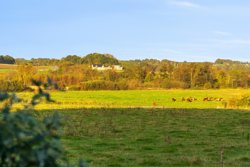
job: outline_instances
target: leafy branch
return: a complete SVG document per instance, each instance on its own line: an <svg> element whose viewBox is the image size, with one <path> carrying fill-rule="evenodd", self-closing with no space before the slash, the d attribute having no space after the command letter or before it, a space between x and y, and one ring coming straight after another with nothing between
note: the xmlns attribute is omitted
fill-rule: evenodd
<svg viewBox="0 0 250 167"><path fill-rule="evenodd" d="M48 78L48 82L44 84L42 82L33 80L33 84L37 87L36 93L28 104L23 107L25 108L16 112L11 112L12 107L14 103L19 103L21 100L14 94L4 93L0 93L0 101L3 105L2 109L0 109L0 166L5 167L63 167L67 167L71 166L65 157L63 149L57 131L61 125L61 121L57 112L53 116L45 118L42 122L35 119L31 112L29 112L32 107L39 104L43 97L47 102L54 102L51 98L49 93L45 92L45 90L51 87L56 87L54 83ZM83 161L79 161L79 167L85 167L86 163Z"/></svg>

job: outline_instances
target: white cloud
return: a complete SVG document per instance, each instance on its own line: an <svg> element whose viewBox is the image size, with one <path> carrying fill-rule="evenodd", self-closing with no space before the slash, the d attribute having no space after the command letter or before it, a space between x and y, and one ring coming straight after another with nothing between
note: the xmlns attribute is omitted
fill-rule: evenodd
<svg viewBox="0 0 250 167"><path fill-rule="evenodd" d="M200 8L201 6L200 5L189 1L181 0L172 0L168 1L170 3L168 4L174 5L179 7L188 8Z"/></svg>

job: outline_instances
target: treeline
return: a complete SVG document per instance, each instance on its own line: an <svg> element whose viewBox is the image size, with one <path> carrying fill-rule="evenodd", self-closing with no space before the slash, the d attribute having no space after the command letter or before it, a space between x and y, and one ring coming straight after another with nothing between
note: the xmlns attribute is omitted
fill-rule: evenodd
<svg viewBox="0 0 250 167"><path fill-rule="evenodd" d="M90 64L88 65L95 64L111 65L115 65L119 64L119 62L113 55L109 54L92 53L85 56L71 55L66 56L61 59L57 59L41 58L33 58L30 60L28 60L21 58L16 59L16 64L20 65L27 64L31 64L37 66L44 66L59 65L64 63L81 64Z"/></svg>
<svg viewBox="0 0 250 167"><path fill-rule="evenodd" d="M214 63L206 62L199 63L195 62L177 62L166 60L159 60L151 59L139 60L119 61L113 56L109 54L102 54L94 53L83 57L75 55L70 55L59 60L57 59L32 59L28 62L20 63L20 59L15 61L20 64L15 73L4 75L0 85L2 90L22 90L28 87L32 78L44 81L49 77L58 84L61 89L68 90L115 90L138 89L169 89L173 88L188 89L208 89L231 88L250 88L250 64L234 61L219 59ZM109 70L100 71L91 69L91 64L101 64L108 66L119 64L123 67L123 71ZM57 66L56 70L50 70L41 72L36 66Z"/></svg>
<svg viewBox="0 0 250 167"><path fill-rule="evenodd" d="M0 55L0 64L15 64L15 59L12 57L8 55Z"/></svg>

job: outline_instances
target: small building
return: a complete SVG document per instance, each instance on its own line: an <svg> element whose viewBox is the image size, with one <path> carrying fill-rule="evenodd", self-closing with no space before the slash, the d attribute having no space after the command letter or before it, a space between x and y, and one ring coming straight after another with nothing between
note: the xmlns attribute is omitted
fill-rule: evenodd
<svg viewBox="0 0 250 167"><path fill-rule="evenodd" d="M97 70L101 71L106 70L112 70L112 67L108 66L104 67L106 66L99 64L93 64L92 67L93 70Z"/></svg>
<svg viewBox="0 0 250 167"><path fill-rule="evenodd" d="M114 65L113 68L114 66L114 70L121 71L123 70L123 67L120 65Z"/></svg>
<svg viewBox="0 0 250 167"><path fill-rule="evenodd" d="M107 70L111 70L122 71L123 69L124 68L120 65L106 66L105 66L102 64L92 64L91 68L94 70L103 71Z"/></svg>

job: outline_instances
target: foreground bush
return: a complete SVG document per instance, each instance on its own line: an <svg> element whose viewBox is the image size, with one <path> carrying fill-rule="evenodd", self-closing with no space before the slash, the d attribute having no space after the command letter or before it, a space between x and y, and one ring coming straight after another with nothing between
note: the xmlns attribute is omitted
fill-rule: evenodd
<svg viewBox="0 0 250 167"><path fill-rule="evenodd" d="M0 93L0 101L3 106L1 110L0 125L0 167L51 167L70 166L67 162L64 156L64 151L60 142L60 139L57 133L57 131L60 125L60 120L57 114L55 114L51 117L46 118L41 122L37 120L32 116L31 111L32 106L38 104L41 99L44 98L48 101L51 101L49 94L44 92L41 88L41 82L34 82L38 87L38 93L35 95L33 97L29 104L25 106L25 108L16 112L11 112L11 108L13 104L20 101L14 94ZM78 165L82 167L85 166L84 162L80 162Z"/></svg>

